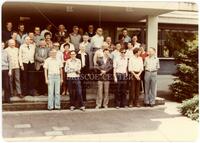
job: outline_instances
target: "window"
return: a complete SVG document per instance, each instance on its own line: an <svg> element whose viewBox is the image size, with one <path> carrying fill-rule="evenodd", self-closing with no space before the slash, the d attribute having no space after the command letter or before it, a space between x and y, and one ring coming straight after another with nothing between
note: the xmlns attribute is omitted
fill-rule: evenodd
<svg viewBox="0 0 200 143"><path fill-rule="evenodd" d="M197 31L182 30L166 29L159 29L158 32L158 57L164 57L166 58L173 57L173 55L177 48L181 48L179 44L177 42L181 40L185 40L185 41L189 40L193 40L192 39L197 32Z"/></svg>

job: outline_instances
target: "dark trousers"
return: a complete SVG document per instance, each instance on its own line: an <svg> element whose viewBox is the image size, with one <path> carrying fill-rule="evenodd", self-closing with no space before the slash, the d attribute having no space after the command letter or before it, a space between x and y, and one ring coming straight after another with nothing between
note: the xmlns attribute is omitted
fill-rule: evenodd
<svg viewBox="0 0 200 143"><path fill-rule="evenodd" d="M136 79L134 75L133 76L130 82L131 84L129 91L129 105L135 104L139 103L139 99L140 87L141 81Z"/></svg>
<svg viewBox="0 0 200 143"><path fill-rule="evenodd" d="M10 101L10 92L9 79L8 70L2 70L2 87L4 91L4 101L7 103L11 102Z"/></svg>
<svg viewBox="0 0 200 143"><path fill-rule="evenodd" d="M87 81L86 81L84 77L85 77L85 74L81 74L81 78L82 76L81 80L82 94L83 101L87 101L86 96L86 95Z"/></svg>
<svg viewBox="0 0 200 143"><path fill-rule="evenodd" d="M35 82L35 87L40 95L45 95L43 94L47 93L47 86L45 82L44 70L42 66L41 66L39 71L36 72L37 78L37 80Z"/></svg>
<svg viewBox="0 0 200 143"><path fill-rule="evenodd" d="M82 95L82 91L80 78L78 77L73 78L67 77L67 83L70 96L70 106L76 106L76 105L81 107L84 106Z"/></svg>
<svg viewBox="0 0 200 143"><path fill-rule="evenodd" d="M145 73L143 70L140 76L141 81L140 84L141 82L140 86L140 90L141 92L143 88L144 92L145 92L145 83L144 79Z"/></svg>
<svg viewBox="0 0 200 143"><path fill-rule="evenodd" d="M123 107L127 106L126 105L126 87L127 85L126 74L117 73L116 75L117 77L116 89L117 88L115 95L115 102L116 106Z"/></svg>
<svg viewBox="0 0 200 143"><path fill-rule="evenodd" d="M29 64L23 63L24 69L22 72L23 83L22 81L23 93L25 95L29 95L27 94L33 95L32 90L33 92L34 86L34 79L35 81L34 76L35 72L34 63L29 63L31 62L27 63Z"/></svg>

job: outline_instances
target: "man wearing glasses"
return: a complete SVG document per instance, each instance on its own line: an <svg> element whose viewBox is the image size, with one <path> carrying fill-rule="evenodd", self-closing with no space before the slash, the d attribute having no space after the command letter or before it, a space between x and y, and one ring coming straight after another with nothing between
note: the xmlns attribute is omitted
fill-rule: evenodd
<svg viewBox="0 0 200 143"><path fill-rule="evenodd" d="M118 58L114 59L113 64L113 68L114 68L113 72L114 76L114 81L116 84L117 90L115 96L115 100L116 108L119 109L119 107L123 107L122 108L126 106L126 85L127 81L126 81L127 76L127 72L128 60L125 54L126 52L127 51L123 48L121 48L120 51L120 56Z"/></svg>

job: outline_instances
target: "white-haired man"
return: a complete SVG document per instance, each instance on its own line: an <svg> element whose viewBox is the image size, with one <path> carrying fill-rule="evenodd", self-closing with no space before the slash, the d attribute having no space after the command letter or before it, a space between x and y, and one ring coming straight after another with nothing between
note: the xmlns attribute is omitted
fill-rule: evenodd
<svg viewBox="0 0 200 143"><path fill-rule="evenodd" d="M21 45L19 49L19 61L22 72L22 76L23 80L22 84L23 92L24 95L29 95L27 94L33 95L34 83L34 72L35 68L34 63L35 47L35 45L31 44L30 45L31 41L30 37L27 36L25 39L25 40L24 44Z"/></svg>

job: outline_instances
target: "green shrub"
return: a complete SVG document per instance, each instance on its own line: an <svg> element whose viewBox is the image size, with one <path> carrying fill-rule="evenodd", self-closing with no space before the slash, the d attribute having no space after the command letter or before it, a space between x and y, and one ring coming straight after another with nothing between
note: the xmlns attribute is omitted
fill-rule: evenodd
<svg viewBox="0 0 200 143"><path fill-rule="evenodd" d="M176 100L180 102L186 99L188 99L192 98L194 94L198 94L198 38L196 35L195 39L185 42L187 41L181 41L178 44L182 45L182 47L177 46L176 53L176 55L174 55L176 64L177 64L177 71L176 75L177 77L174 81L172 85L170 85L170 89L172 90L172 96L175 97Z"/></svg>
<svg viewBox="0 0 200 143"><path fill-rule="evenodd" d="M184 100L180 106L178 108L183 115L187 116L193 120L199 121L199 97L200 96L196 95L194 97L190 99Z"/></svg>

